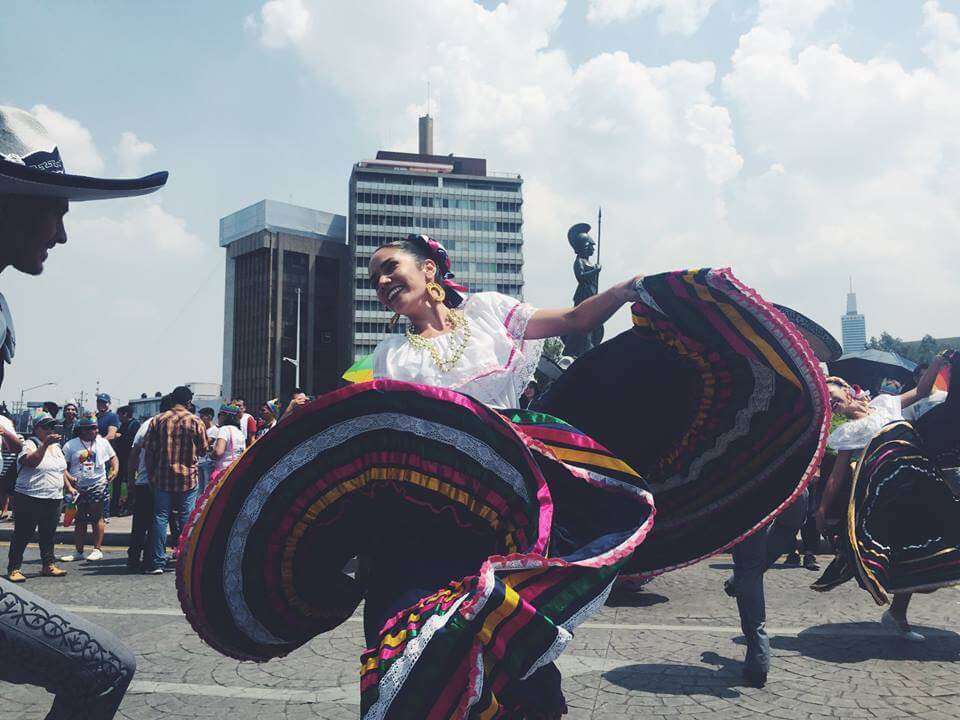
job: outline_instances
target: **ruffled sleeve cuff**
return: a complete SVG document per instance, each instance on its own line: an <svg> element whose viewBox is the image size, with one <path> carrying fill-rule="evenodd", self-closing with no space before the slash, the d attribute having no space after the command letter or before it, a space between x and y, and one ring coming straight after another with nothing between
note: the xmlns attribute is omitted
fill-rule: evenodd
<svg viewBox="0 0 960 720"><path fill-rule="evenodd" d="M536 308L525 302L519 302L508 311L504 323L508 334L512 340L522 342L525 334L528 322L536 312Z"/></svg>

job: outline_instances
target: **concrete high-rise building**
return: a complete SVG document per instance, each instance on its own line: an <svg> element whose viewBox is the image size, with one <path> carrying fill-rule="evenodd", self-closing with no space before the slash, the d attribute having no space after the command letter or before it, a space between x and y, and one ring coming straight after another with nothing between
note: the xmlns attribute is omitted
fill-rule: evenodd
<svg viewBox="0 0 960 720"><path fill-rule="evenodd" d="M298 385L313 396L337 387L340 374L351 362L350 329L352 316L348 246L346 242L346 216L269 200L265 200L220 219L220 245L226 249L226 291L225 295L223 391L225 398L243 396L252 409Z"/></svg>
<svg viewBox="0 0 960 720"><path fill-rule="evenodd" d="M851 278L850 285L850 291L847 295L847 302L846 313L841 317L842 335L842 344L844 353L858 352L866 349L867 344L865 326L865 316L858 313L856 295L853 290Z"/></svg>
<svg viewBox="0 0 960 720"><path fill-rule="evenodd" d="M389 240L403 238L412 233L422 233L438 239L449 251L457 281L467 286L471 292L496 291L523 299L522 179L519 175L487 172L486 159L424 153L432 147L432 120L427 116L420 121L420 153L378 151L376 159L360 161L354 165L350 180L349 231L354 302L354 326L353 353L357 358L370 353L387 332L391 314L382 308L368 280L368 263L376 248ZM402 331L401 322L395 331Z"/></svg>

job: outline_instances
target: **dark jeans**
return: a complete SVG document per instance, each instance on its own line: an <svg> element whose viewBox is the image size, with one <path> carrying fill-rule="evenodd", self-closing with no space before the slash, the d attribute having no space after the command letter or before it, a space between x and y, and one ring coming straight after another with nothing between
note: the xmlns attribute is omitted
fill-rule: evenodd
<svg viewBox="0 0 960 720"><path fill-rule="evenodd" d="M120 462L120 470L112 482L108 511L109 515L118 516L120 512L121 492L122 479L127 476L124 473L126 469L125 463Z"/></svg>
<svg viewBox="0 0 960 720"><path fill-rule="evenodd" d="M165 549L167 532L171 511L176 510L179 514L181 524L187 520L196 502L198 492L196 486L186 491L167 491L154 488L154 508L151 540L150 544L152 551L151 556L152 568L163 568L166 561ZM179 536L175 536L175 541L179 541Z"/></svg>
<svg viewBox="0 0 960 720"><path fill-rule="evenodd" d="M14 495L15 511L14 534L9 550L8 559L8 572L21 568L25 548L37 529L42 562L45 567L55 563L54 547L55 535L60 513L60 499L40 499L17 492Z"/></svg>
<svg viewBox="0 0 960 720"><path fill-rule="evenodd" d="M150 540L154 514L154 493L151 485L136 485L133 489L133 512L132 525L128 553L128 565L146 568L151 562L150 558L151 546Z"/></svg>
<svg viewBox="0 0 960 720"><path fill-rule="evenodd" d="M767 536L772 526L766 526L732 548L736 593L736 600L741 622L741 627L746 643L745 669L752 672L767 673L769 669L770 659L769 639L765 630L765 604L763 580L767 550Z"/></svg>
<svg viewBox="0 0 960 720"><path fill-rule="evenodd" d="M800 535L800 548L803 553L807 553L818 554L820 545L820 533L817 527L815 516L810 516L801 528Z"/></svg>
<svg viewBox="0 0 960 720"><path fill-rule="evenodd" d="M0 681L43 687L56 697L45 720L109 720L114 717L135 672L136 663L132 652L110 632L51 603L36 595L0 578Z"/></svg>

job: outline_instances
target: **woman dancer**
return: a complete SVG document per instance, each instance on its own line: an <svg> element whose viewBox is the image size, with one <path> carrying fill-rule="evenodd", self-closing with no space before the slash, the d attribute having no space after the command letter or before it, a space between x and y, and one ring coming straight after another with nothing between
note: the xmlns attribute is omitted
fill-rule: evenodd
<svg viewBox="0 0 960 720"><path fill-rule="evenodd" d="M925 638L912 630L907 619L907 610L913 591L930 590L960 582L960 575L951 559L958 555L957 521L960 503L943 479L941 458L957 444L955 436L939 443L940 429L955 420L956 403L944 403L943 410L923 422L931 428L927 433L903 420L903 410L930 395L940 369L960 356L945 352L937 356L914 389L897 396L882 394L869 401L840 377L827 377L832 410L847 419L832 432L827 443L838 452L816 516L818 527L823 528L831 514L844 516L837 556L812 589L826 592L856 576L879 605L887 604L887 593L894 595L890 608L883 613L880 622L904 638L918 643ZM856 462L852 482L848 482L852 462Z"/></svg>
<svg viewBox="0 0 960 720"><path fill-rule="evenodd" d="M671 482L665 493L679 505L662 544L671 552L650 554L642 564L653 573L693 561L751 532L801 490L819 453L825 399L810 352L768 306L724 271L703 270L632 279L567 310L538 310L498 293L467 294L453 279L444 247L422 235L378 248L369 265L370 281L385 306L408 319L408 331L382 341L373 358L375 381L333 392L293 410L209 489L185 534L177 580L187 617L204 639L233 657L263 660L283 655L348 618L363 598L366 651L362 657L361 710L364 717L466 717L557 718L565 708L553 662L570 639L570 631L602 605L619 572L635 559L652 524L652 500L638 474L597 440L553 417L511 410L533 375L546 336L587 331L632 299L635 328L606 350L603 345L581 359L599 397L612 391L607 381L652 359L650 383L688 380L668 416L653 410L658 430L640 444L655 475ZM614 425L644 427L643 406L633 397L647 393L645 373L637 388L621 387L625 413ZM709 512L711 532L678 548L674 538ZM563 405L581 380L571 368L573 381L562 383L553 401ZM354 554L362 557L357 579L343 575L342 567ZM779 485L780 465L793 480ZM617 420L608 401L606 423ZM726 497L736 482L740 497ZM632 356L613 367L622 352Z"/></svg>

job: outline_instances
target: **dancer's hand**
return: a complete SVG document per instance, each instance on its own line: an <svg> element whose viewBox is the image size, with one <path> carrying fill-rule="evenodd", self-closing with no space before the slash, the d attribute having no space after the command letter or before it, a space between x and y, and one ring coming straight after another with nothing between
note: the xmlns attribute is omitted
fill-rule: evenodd
<svg viewBox="0 0 960 720"><path fill-rule="evenodd" d="M616 288L616 292L623 303L631 303L639 301L641 298L642 282L645 276L639 275L622 282Z"/></svg>

